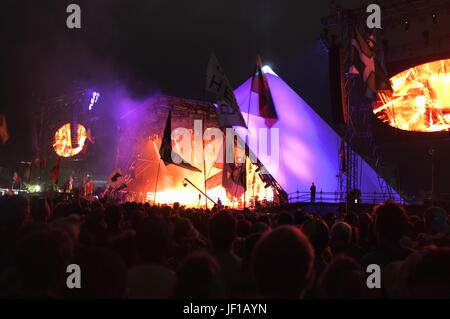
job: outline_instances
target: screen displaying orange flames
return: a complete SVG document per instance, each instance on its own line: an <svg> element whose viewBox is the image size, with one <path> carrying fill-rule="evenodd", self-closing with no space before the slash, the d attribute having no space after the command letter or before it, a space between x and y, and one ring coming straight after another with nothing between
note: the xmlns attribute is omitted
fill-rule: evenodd
<svg viewBox="0 0 450 319"><path fill-rule="evenodd" d="M450 59L444 59L427 63L410 68L390 78L393 90L393 93L378 93L378 99L374 106L373 111L377 118L393 127L404 130L410 131L427 132L450 131Z"/></svg>
<svg viewBox="0 0 450 319"><path fill-rule="evenodd" d="M72 145L71 130L71 124L67 123L58 129L55 134L54 139L53 147L55 151L59 156L64 157L71 157L79 154L82 150L85 144L87 137L87 131L85 127L78 123L77 130L77 145Z"/></svg>

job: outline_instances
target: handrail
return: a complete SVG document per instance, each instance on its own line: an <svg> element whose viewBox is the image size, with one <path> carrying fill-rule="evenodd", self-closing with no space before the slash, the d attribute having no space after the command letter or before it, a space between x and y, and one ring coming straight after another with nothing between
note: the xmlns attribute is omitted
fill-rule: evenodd
<svg viewBox="0 0 450 319"><path fill-rule="evenodd" d="M400 203L404 203L404 200L400 196L396 195L392 195L388 193L384 193L374 192L370 193L361 193L360 199L362 203L371 204L375 204L383 202L391 199L396 201ZM315 201L317 203L342 203L346 202L347 198L347 194L345 192L329 191L321 191L316 192ZM298 190L294 192L288 193L288 203L307 203L311 201L311 195L310 191L300 191Z"/></svg>

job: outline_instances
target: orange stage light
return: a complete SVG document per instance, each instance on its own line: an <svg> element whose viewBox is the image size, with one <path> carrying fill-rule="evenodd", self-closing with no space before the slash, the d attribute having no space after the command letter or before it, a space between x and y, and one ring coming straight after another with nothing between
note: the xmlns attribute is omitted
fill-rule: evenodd
<svg viewBox="0 0 450 319"><path fill-rule="evenodd" d="M404 130L422 132L450 131L450 59L444 59L427 63L410 68L390 78L393 90L393 93L378 93L378 99L374 106L373 111L377 118L393 127Z"/></svg>
<svg viewBox="0 0 450 319"><path fill-rule="evenodd" d="M88 137L86 128L82 125L78 123L77 130L77 143L76 147L72 144L71 137L71 124L67 123L58 129L55 134L54 138L53 147L55 151L59 156L64 157L70 157L74 156L78 154L82 151L86 141L87 137Z"/></svg>

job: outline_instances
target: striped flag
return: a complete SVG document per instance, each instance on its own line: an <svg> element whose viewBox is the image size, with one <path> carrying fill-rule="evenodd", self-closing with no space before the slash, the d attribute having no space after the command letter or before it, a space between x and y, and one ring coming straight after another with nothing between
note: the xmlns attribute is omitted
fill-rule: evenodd
<svg viewBox="0 0 450 319"><path fill-rule="evenodd" d="M355 28L351 42L350 61L350 68L349 73L354 74L359 74L366 85L372 92L387 91L392 91L389 78L376 55L373 46L376 42L371 42L372 46L366 41L357 28ZM370 39L373 41L374 37Z"/></svg>
<svg viewBox="0 0 450 319"><path fill-rule="evenodd" d="M251 90L259 95L259 112L260 116L264 117L266 121L266 124L270 127L278 120L278 116L276 111L272 97L267 79L262 69L262 62L259 54L256 59L255 72L252 79L252 85Z"/></svg>

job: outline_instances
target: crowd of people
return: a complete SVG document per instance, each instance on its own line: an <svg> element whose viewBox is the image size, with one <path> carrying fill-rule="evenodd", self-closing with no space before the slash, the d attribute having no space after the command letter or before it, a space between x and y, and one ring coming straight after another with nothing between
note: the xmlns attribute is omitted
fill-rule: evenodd
<svg viewBox="0 0 450 319"><path fill-rule="evenodd" d="M78 198L68 200L50 199L40 197L2 196L0 202L0 298L137 298L141 299L200 298L299 298L314 299L349 298L450 298L450 230L447 212L440 207L430 207L421 214L411 214L394 202L386 202L365 213L329 213L323 216L308 213L300 208L275 208L270 211L221 211L185 208L176 203L171 207L128 202L121 205L99 201L88 202ZM367 286L367 265L378 264L381 269L381 287L372 289ZM67 285L67 266L77 264L81 271L81 288L70 289Z"/></svg>

